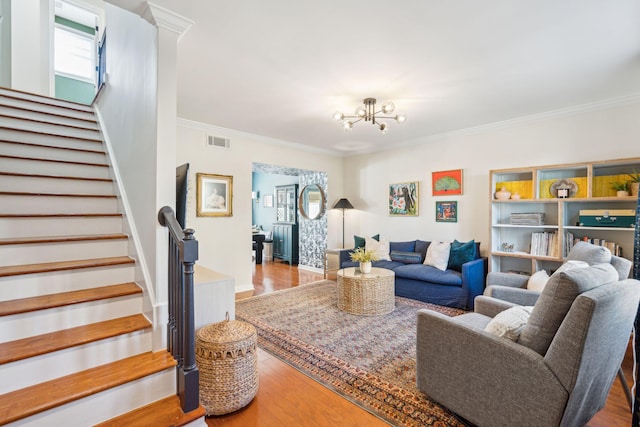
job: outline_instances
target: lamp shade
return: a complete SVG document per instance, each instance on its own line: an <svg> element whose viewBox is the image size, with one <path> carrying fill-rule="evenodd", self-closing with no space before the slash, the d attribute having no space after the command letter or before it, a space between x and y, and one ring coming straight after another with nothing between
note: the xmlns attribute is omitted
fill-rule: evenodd
<svg viewBox="0 0 640 427"><path fill-rule="evenodd" d="M352 204L345 198L341 198L333 207L335 209L352 209L354 208Z"/></svg>

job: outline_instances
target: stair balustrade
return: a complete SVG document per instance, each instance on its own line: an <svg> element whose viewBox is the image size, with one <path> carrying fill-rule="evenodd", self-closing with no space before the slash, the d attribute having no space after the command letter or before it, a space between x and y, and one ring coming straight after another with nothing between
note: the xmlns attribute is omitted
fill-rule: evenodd
<svg viewBox="0 0 640 427"><path fill-rule="evenodd" d="M188 412L199 408L199 372L195 362L195 332L194 309L194 265L198 257L198 242L194 236L194 230L190 229L183 230L177 220L173 209L165 205L158 213L159 224L168 228L169 234L168 269L168 318L167 336L168 350L178 362L177 368L177 391L183 411Z"/></svg>

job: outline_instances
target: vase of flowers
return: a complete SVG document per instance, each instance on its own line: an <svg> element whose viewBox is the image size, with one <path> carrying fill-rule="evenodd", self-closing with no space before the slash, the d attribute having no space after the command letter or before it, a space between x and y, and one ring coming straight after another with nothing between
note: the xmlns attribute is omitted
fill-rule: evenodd
<svg viewBox="0 0 640 427"><path fill-rule="evenodd" d="M630 179L628 182L628 187L630 191L631 196L638 196L638 193L640 185L640 173L636 172L634 168L633 173L626 175L630 177Z"/></svg>
<svg viewBox="0 0 640 427"><path fill-rule="evenodd" d="M371 272L372 264L373 261L377 261L379 258L376 252L372 250L368 250L364 247L360 247L353 251L350 255L352 261L360 263L359 268L362 273L366 274Z"/></svg>

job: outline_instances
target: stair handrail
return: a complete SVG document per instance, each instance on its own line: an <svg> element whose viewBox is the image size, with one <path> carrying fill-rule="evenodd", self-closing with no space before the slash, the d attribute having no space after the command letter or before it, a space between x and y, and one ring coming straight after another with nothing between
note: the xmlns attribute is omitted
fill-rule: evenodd
<svg viewBox="0 0 640 427"><path fill-rule="evenodd" d="M168 349L178 363L177 368L177 391L183 412L187 413L199 407L199 373L195 360L194 284L194 268L195 262L198 258L198 242L195 238L193 229L182 229L172 208L164 205L158 212L158 220L161 225L167 227L169 232L168 271L168 310L167 343Z"/></svg>

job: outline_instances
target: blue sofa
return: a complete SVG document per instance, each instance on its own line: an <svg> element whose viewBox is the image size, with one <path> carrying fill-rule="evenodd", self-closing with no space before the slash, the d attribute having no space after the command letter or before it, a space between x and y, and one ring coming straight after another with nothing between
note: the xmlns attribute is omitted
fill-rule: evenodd
<svg viewBox="0 0 640 427"><path fill-rule="evenodd" d="M450 307L473 310L475 297L483 294L487 270L487 259L479 256L479 243L476 243L476 258L463 264L460 272L449 268L443 271L431 266L420 263L407 263L396 260L382 260L373 262L373 266L392 270L395 274L395 294L399 296ZM405 242L390 242L390 253L421 253L421 260L424 260L430 242L426 241L417 240ZM339 261L341 268L356 267L360 264L350 260L350 255L353 249L345 249L340 251Z"/></svg>

